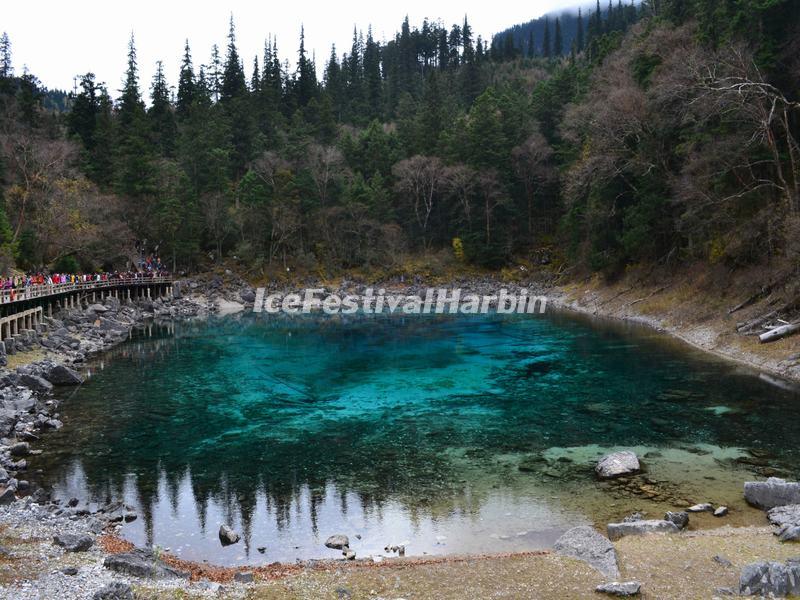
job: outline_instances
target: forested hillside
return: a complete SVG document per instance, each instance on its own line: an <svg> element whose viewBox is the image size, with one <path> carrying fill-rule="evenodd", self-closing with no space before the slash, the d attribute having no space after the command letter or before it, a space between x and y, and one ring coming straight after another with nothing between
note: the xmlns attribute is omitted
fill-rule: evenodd
<svg viewBox="0 0 800 600"><path fill-rule="evenodd" d="M800 0L713 2L706 0L654 0L636 7L619 3L565 20L547 17L539 40L534 29L513 28L488 41L474 35L471 23L404 22L393 40L379 44L370 32L355 31L348 51L334 48L319 70L305 50L302 31L294 61L283 60L272 38L266 40L262 57L240 57L232 18L225 47L197 50L187 41L180 74L166 74L160 65L152 82L140 82L135 40L130 40L123 88L118 96L90 72L81 77L78 93L67 99L46 91L32 73L15 74L9 37L0 44L0 162L3 196L0 230L4 268L122 268L136 240L143 240L176 269L196 268L221 260L235 260L255 274L290 268L309 271L390 265L408 255L443 252L469 263L491 267L529 258L545 246L576 267L614 275L632 264L728 263L733 267L770 261L797 264L800 228Z"/></svg>

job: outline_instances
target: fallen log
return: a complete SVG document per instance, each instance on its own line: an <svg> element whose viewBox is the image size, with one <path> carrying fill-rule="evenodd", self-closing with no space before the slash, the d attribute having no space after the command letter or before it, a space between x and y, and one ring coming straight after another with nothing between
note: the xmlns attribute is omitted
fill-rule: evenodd
<svg viewBox="0 0 800 600"><path fill-rule="evenodd" d="M800 330L800 322L796 323L788 324L776 327L760 335L759 338L760 343L766 343L775 341L791 335Z"/></svg>

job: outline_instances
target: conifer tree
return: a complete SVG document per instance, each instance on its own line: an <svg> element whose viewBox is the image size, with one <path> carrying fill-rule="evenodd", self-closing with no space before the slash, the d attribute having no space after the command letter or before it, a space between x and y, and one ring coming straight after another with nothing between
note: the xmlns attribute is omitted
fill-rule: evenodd
<svg viewBox="0 0 800 600"><path fill-rule="evenodd" d="M563 41L560 20L561 19L557 17L555 21L555 27L553 49L553 56L561 56L563 53Z"/></svg>
<svg viewBox="0 0 800 600"><path fill-rule="evenodd" d="M228 44L220 91L220 101L225 102L236 98L240 98L246 95L247 89L245 76L241 61L236 47L235 38L235 28L233 18L231 15L228 39Z"/></svg>
<svg viewBox="0 0 800 600"><path fill-rule="evenodd" d="M184 53L181 65L177 94L176 110L179 117L185 116L195 100L196 90L195 76L193 67L188 39L186 39Z"/></svg>
<svg viewBox="0 0 800 600"><path fill-rule="evenodd" d="M164 74L162 61L158 61L151 88L151 105L147 113L150 120L153 133L153 138L160 149L162 156L171 157L174 152L177 129L174 113L170 97L170 90Z"/></svg>
<svg viewBox="0 0 800 600"><path fill-rule="evenodd" d="M584 50L584 26L582 12L580 6L578 9L577 22L576 26L577 26L575 43L575 47L578 53Z"/></svg>
<svg viewBox="0 0 800 600"><path fill-rule="evenodd" d="M552 55L550 31L549 19L546 15L544 24L543 45L542 55L546 58L550 58Z"/></svg>

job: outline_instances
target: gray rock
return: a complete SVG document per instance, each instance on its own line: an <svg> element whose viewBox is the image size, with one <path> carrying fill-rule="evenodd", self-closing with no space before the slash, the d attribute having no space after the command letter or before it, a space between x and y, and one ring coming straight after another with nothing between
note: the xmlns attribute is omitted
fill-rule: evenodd
<svg viewBox="0 0 800 600"><path fill-rule="evenodd" d="M779 532L779 541L784 542L795 542L800 541L800 526L787 526Z"/></svg>
<svg viewBox="0 0 800 600"><path fill-rule="evenodd" d="M731 596L735 596L736 594L735 590L731 588L725 587L717 587L719 588L715 588L714 593L717 595Z"/></svg>
<svg viewBox="0 0 800 600"><path fill-rule="evenodd" d="M234 581L241 583L252 583L254 580L254 574L251 572L236 572L234 575Z"/></svg>
<svg viewBox="0 0 800 600"><path fill-rule="evenodd" d="M715 555L712 560L717 563L723 566L724 567L731 567L732 565L731 561L726 558L723 556L719 555Z"/></svg>
<svg viewBox="0 0 800 600"><path fill-rule="evenodd" d="M615 581L599 585L595 589L596 592L608 594L609 595L625 597L639 595L641 588L641 583L636 581L617 582Z"/></svg>
<svg viewBox="0 0 800 600"><path fill-rule="evenodd" d="M134 600L134 595L131 586L122 582L113 582L108 584L96 592L93 596L93 600Z"/></svg>
<svg viewBox="0 0 800 600"><path fill-rule="evenodd" d="M616 540L622 537L632 535L644 535L654 533L680 533L679 527L674 522L663 520L642 520L624 523L612 523L608 524L608 535L611 540Z"/></svg>
<svg viewBox="0 0 800 600"><path fill-rule="evenodd" d="M613 545L607 538L589 526L579 526L568 530L555 542L554 548L557 553L584 561L607 577L614 578L619 577L619 571L616 552Z"/></svg>
<svg viewBox="0 0 800 600"><path fill-rule="evenodd" d="M697 504L687 508L687 512L695 513L704 512L713 512L714 508L712 504L708 503L700 503L702 504Z"/></svg>
<svg viewBox="0 0 800 600"><path fill-rule="evenodd" d="M713 512L713 516L718 517L722 517L727 515L729 511L729 509L725 506L720 506Z"/></svg>
<svg viewBox="0 0 800 600"><path fill-rule="evenodd" d="M61 572L66 575L70 576L74 576L78 574L78 569L75 567L66 567L61 569Z"/></svg>
<svg viewBox="0 0 800 600"><path fill-rule="evenodd" d="M84 378L75 370L62 365L54 365L46 375L46 379L54 385L79 385L84 382Z"/></svg>
<svg viewBox="0 0 800 600"><path fill-rule="evenodd" d="M739 591L741 595L754 595L784 597L792 593L800 593L800 567L789 566L776 562L761 561L744 566L740 575Z"/></svg>
<svg viewBox="0 0 800 600"><path fill-rule="evenodd" d="M745 500L750 504L758 508L767 510L779 506L800 504L800 483L796 482L788 482L779 478L772 477L763 482L745 482L744 487Z"/></svg>
<svg viewBox="0 0 800 600"><path fill-rule="evenodd" d="M241 537L238 533L234 531L231 527L226 524L220 525L219 534L219 538L223 546L231 545L236 543L240 541Z"/></svg>
<svg viewBox="0 0 800 600"><path fill-rule="evenodd" d="M800 504L790 505L780 506L770 509L767 514L769 521L780 528L788 526L800 526Z"/></svg>
<svg viewBox="0 0 800 600"><path fill-rule="evenodd" d="M103 563L106 568L113 571L138 577L158 579L175 578L188 578L190 574L166 566L150 549L137 548L130 552L110 555L105 558Z"/></svg>
<svg viewBox="0 0 800 600"><path fill-rule="evenodd" d="M325 546L332 549L338 549L340 550L346 547L349 547L349 539L346 535L339 534L333 535L328 538L325 543Z"/></svg>
<svg viewBox="0 0 800 600"><path fill-rule="evenodd" d="M89 535L67 534L61 534L54 536L53 541L56 545L63 547L68 552L84 552L88 550L92 547L94 540Z"/></svg>
<svg viewBox="0 0 800 600"><path fill-rule="evenodd" d="M20 377L20 384L38 393L48 393L52 391L53 385L45 379L36 375L22 374Z"/></svg>
<svg viewBox="0 0 800 600"><path fill-rule="evenodd" d="M19 457L26 456L30 455L31 451L30 444L27 442L18 442L13 444L9 449L11 456Z"/></svg>
<svg viewBox="0 0 800 600"><path fill-rule="evenodd" d="M8 505L14 502L16 498L16 481L12 479L5 485L0 487L0 505Z"/></svg>
<svg viewBox="0 0 800 600"><path fill-rule="evenodd" d="M641 468L638 458L635 453L628 451L621 451L606 455L599 460L595 468L595 472L600 479L608 479L630 474L637 473Z"/></svg>
<svg viewBox="0 0 800 600"><path fill-rule="evenodd" d="M97 303L89 306L88 309L93 311L96 313L104 313L108 311L108 308L102 304Z"/></svg>
<svg viewBox="0 0 800 600"><path fill-rule="evenodd" d="M636 512L623 518L622 522L631 522L643 520L645 519L645 515L640 512Z"/></svg>
<svg viewBox="0 0 800 600"><path fill-rule="evenodd" d="M679 529L684 529L688 526L689 520L689 514L684 511L679 511L675 512L671 511L665 512L664 520L674 523Z"/></svg>
<svg viewBox="0 0 800 600"><path fill-rule="evenodd" d="M355 552L351 550L348 550L343 553L346 559L349 560L355 560L356 556ZM399 555L404 555L404 552Z"/></svg>

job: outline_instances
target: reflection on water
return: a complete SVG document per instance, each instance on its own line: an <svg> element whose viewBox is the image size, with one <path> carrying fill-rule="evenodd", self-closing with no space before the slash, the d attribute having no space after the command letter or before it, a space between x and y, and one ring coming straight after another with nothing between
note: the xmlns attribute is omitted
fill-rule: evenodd
<svg viewBox="0 0 800 600"><path fill-rule="evenodd" d="M30 461L60 496L93 501L121 498L136 506L141 518L125 526L124 534L137 544L158 544L185 558L232 564L338 555L322 546L329 534L347 533L358 555L380 553L386 544L409 542L408 553L493 552L545 547L569 525L621 516L628 509L662 510L691 494L715 494L735 507L747 469L793 469L800 412L794 390L773 387L751 374L678 348L651 333L590 323L565 316L284 317L239 316L144 330L95 367L91 379L61 406L66 427L43 440L44 454ZM593 480L590 467L597 455L615 446L636 446L648 464L646 491L608 489ZM221 549L216 532L224 521L243 533L244 543ZM755 448L758 461L741 449Z"/></svg>

